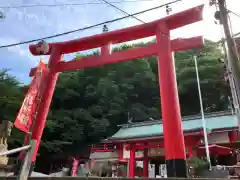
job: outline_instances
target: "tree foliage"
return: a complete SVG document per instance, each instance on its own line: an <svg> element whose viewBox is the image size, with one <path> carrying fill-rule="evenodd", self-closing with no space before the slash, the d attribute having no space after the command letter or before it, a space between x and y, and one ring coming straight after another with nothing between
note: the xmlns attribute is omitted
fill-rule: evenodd
<svg viewBox="0 0 240 180"><path fill-rule="evenodd" d="M159 93L157 59L156 57L148 57L116 64L106 65L102 67L83 69L77 71L64 73L60 74L53 99L42 141L40 151L40 155L45 162L52 154L56 155L66 151L72 151L80 146L82 147L87 144L97 142L113 134L118 129L117 125L127 123L129 113L134 121L145 121L151 119L161 119L161 113L160 100ZM202 91L204 108L209 112L226 110L228 106L229 87L224 80L224 72L223 65L218 61L221 56L221 50L213 46L213 43L207 41L205 48L201 50L198 60L201 87ZM175 52L175 64L182 115L198 114L200 110L195 68L193 59L194 51ZM1 119L14 120L18 109L21 103L24 89L14 77L9 76L5 69L0 72L0 93ZM135 45L124 45L113 50L118 51L146 45L143 43ZM14 135L12 145L23 140L18 136ZM84 55L78 54L79 61ZM94 55L98 55L97 51Z"/></svg>

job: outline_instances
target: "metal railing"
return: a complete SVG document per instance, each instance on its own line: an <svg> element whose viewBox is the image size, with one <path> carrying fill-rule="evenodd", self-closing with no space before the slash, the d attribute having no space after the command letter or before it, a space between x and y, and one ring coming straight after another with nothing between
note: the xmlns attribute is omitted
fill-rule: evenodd
<svg viewBox="0 0 240 180"><path fill-rule="evenodd" d="M3 152L0 152L0 156L3 156L12 154L22 151L27 150L32 146L29 145L28 145L14 149Z"/></svg>

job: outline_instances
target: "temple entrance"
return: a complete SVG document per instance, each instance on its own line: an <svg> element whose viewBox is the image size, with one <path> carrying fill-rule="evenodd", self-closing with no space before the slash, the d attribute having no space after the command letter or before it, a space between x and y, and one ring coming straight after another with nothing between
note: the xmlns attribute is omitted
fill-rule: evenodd
<svg viewBox="0 0 240 180"><path fill-rule="evenodd" d="M185 149L182 127L181 116L179 105L178 95L174 63L172 52L203 47L203 37L195 37L187 39L180 39L170 40L170 31L202 20L202 15L203 5L190 9L152 22L102 34L65 42L53 43L47 43L43 41L35 45L30 45L29 49L32 54L36 56L45 55L50 55L48 66L48 70L46 78L41 84L41 99L34 124L32 134L32 141L36 142L36 147L31 160L35 161L45 124L54 91L57 81L59 72L64 72L78 69L91 67L137 59L138 58L148 56L158 56L158 66L162 114L164 134L164 143L167 172L168 177L187 177L187 169ZM148 37L156 36L156 43L150 44L146 47L132 49L116 52L111 52L111 45ZM62 60L63 54L73 53L91 49L100 47L101 51L100 56L92 56L84 58L80 60L76 59L66 62ZM130 145L129 175L129 177L135 177L135 151ZM30 74L34 77L35 71L33 68ZM147 162L143 167L147 168ZM171 136L174 132L175 136Z"/></svg>

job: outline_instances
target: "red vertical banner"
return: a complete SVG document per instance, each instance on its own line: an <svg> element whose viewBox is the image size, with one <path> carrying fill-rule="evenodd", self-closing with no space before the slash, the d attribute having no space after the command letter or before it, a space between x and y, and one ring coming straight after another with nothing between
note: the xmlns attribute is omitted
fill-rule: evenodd
<svg viewBox="0 0 240 180"><path fill-rule="evenodd" d="M44 79L47 73L47 68L43 62L41 60L38 66L36 73L32 80L30 84L29 89L25 97L21 107L19 111L16 119L14 123L14 126L20 130L26 133L29 133L29 130L32 123L35 112L38 102L41 86L43 85Z"/></svg>
<svg viewBox="0 0 240 180"><path fill-rule="evenodd" d="M31 100L33 101L29 103L28 104L23 102L22 106L20 110L16 120L14 124L16 128L17 128L27 133L29 131L34 120L36 111L37 113L38 106L38 102L41 97L41 94L44 87L44 83L48 70L48 69L45 64L41 61L40 62L37 68L34 76L30 85L28 92L24 100L26 103L26 99L30 96L35 97ZM24 138L24 145L30 144L29 143L29 136L30 135L26 134ZM23 160L25 155L25 151L22 151L20 154L19 158L22 160ZM25 123L22 123L21 119L24 117L26 117L26 119ZM26 107L30 109L27 111L23 111L26 110ZM30 103L32 103L31 107L30 104Z"/></svg>

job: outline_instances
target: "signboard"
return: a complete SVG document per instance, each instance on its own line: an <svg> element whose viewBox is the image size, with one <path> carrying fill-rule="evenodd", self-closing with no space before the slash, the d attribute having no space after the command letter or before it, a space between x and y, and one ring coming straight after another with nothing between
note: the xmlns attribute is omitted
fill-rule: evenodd
<svg viewBox="0 0 240 180"><path fill-rule="evenodd" d="M127 143L126 145L123 145L123 158L128 158L126 159L130 158L130 152L127 147L128 147ZM142 158L143 156L143 151L141 150L136 150L135 155L136 158Z"/></svg>
<svg viewBox="0 0 240 180"><path fill-rule="evenodd" d="M154 157L161 156L165 156L165 153L164 148L156 147L158 148L149 148L148 151L148 157ZM186 146L185 152L186 150L186 154L188 154L188 149Z"/></svg>
<svg viewBox="0 0 240 180"><path fill-rule="evenodd" d="M214 133L208 136L208 144L215 144L224 143L228 143L230 142L228 132L216 132L218 133ZM206 144L204 142L204 138L202 138L202 144Z"/></svg>
<svg viewBox="0 0 240 180"><path fill-rule="evenodd" d="M164 156L165 155L164 148L151 148L149 149L148 150L148 155L149 157Z"/></svg>
<svg viewBox="0 0 240 180"><path fill-rule="evenodd" d="M31 85L30 83L29 89L25 97L21 107L19 111L16 119L14 123L14 126L20 130L26 133L29 133L29 129L32 123L33 119L34 113L37 107L37 101L39 97L41 86L42 84L43 86L43 81L47 73L47 68L45 65L41 60L40 62L35 75L32 80Z"/></svg>
<svg viewBox="0 0 240 180"><path fill-rule="evenodd" d="M152 157L165 156L164 148L160 147L155 147L157 148L149 148L148 151L148 157ZM126 159L130 158L130 152L127 147L128 147L127 145L123 145L123 158L128 158ZM144 155L143 150L136 150L135 155L136 158L140 158L144 157ZM188 154L188 149L186 146L186 154Z"/></svg>

